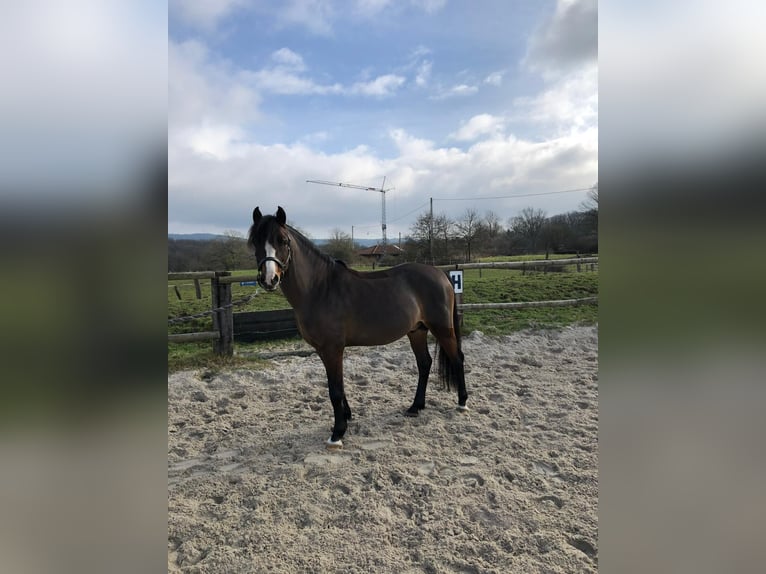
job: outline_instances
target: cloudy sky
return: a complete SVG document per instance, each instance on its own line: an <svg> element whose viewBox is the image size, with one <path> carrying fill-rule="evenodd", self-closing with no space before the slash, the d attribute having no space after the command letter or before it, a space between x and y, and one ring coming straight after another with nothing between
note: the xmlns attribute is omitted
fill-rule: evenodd
<svg viewBox="0 0 766 574"><path fill-rule="evenodd" d="M385 186L389 239L407 234L414 220L435 197L434 210L458 219L468 208L499 213L504 222L525 207L539 208L551 215L576 209L586 197L586 191L554 193L591 187L598 179L597 9L595 0L485 0L478 2L448 0L288 0L281 2L250 0L170 0L168 68L169 82L168 123L168 229L170 233L246 231L255 205L267 213L283 205L289 221L321 239L337 228L361 238L380 238L381 193L306 183L309 178L376 187Z"/></svg>

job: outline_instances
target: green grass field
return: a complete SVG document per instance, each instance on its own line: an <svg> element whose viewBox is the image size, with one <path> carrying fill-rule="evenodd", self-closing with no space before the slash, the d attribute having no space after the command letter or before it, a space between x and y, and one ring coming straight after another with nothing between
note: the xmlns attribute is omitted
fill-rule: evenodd
<svg viewBox="0 0 766 574"><path fill-rule="evenodd" d="M577 272L574 266L569 266L565 272L533 273L516 270L494 269L472 269L464 271L463 303L482 303L573 299L598 295L598 270ZM526 309L468 310L464 312L463 335L478 330L489 335L503 335L527 328L557 328L572 324L593 324L597 322L598 305L582 305L575 307L549 307ZM184 368L216 368L224 365L249 362L244 358L222 359L212 354L212 342L168 344L168 369L172 371ZM210 280L201 280L202 298L196 299L194 284L190 279L168 283L168 318L194 314L211 309ZM235 306L235 312L282 309L291 307L281 292L261 293L245 305ZM168 333L179 333L212 330L212 317L208 317L168 327ZM234 301L252 295L256 288L233 283L232 296ZM258 344L237 344L237 350L257 349ZM253 275L255 271L237 271L234 275ZM172 288L176 284L182 296L180 301Z"/></svg>

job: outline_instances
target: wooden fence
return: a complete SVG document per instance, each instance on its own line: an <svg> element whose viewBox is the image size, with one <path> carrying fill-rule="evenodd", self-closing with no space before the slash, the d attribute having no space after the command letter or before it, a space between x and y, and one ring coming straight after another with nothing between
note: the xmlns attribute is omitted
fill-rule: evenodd
<svg viewBox="0 0 766 574"><path fill-rule="evenodd" d="M209 279L211 283L211 288L213 331L208 331L179 334L169 334L167 339L171 342L188 342L208 340L212 340L214 351L218 354L230 356L233 354L233 322L231 304L231 283L234 279L229 271L211 272L168 273L168 281L185 280L194 280L196 286L201 279ZM240 277L235 280L240 281Z"/></svg>
<svg viewBox="0 0 766 574"><path fill-rule="evenodd" d="M270 311L246 312L233 313L233 341L246 343L258 341L297 336L299 332L295 316L294 310L290 308Z"/></svg>
<svg viewBox="0 0 766 574"><path fill-rule="evenodd" d="M293 309L284 309L273 311L245 312L234 313L233 308L231 284L237 282L256 281L257 275L244 275L232 276L229 271L215 272L206 271L202 272L168 273L168 281L190 280L194 281L197 297L201 296L199 280L211 280L211 311L201 313L191 316L196 317L212 315L213 330L178 334L168 334L168 341L174 343L196 342L209 340L213 341L213 349L218 354L232 356L234 342L249 342L294 336L299 333Z"/></svg>
<svg viewBox="0 0 766 574"><path fill-rule="evenodd" d="M586 265L595 266L598 262L598 257L584 257L580 258L554 259L527 261L497 262L469 263L440 265L435 267L446 270L459 269L521 269L523 272L528 270L532 271L547 270L573 265L577 265L577 272L581 271L581 266Z"/></svg>
<svg viewBox="0 0 766 574"><path fill-rule="evenodd" d="M199 280L210 280L212 297L211 310L191 317L212 314L214 330L199 332L167 335L169 342L177 343L212 340L214 350L217 354L229 356L233 354L234 341L245 342L294 336L299 334L293 309L256 312L233 313L231 284L235 282L256 281L257 275L244 275L232 276L229 271L205 272L168 273L168 281L193 280L199 298ZM454 265L441 265L436 267L444 270L485 268L537 270L558 266L577 265L594 265L598 263L598 256L586 258L507 262L472 263ZM598 297L589 297L577 299L548 301L492 303L462 304L462 294L458 299L458 308L462 319L462 311L478 309L501 309L572 306L597 303Z"/></svg>

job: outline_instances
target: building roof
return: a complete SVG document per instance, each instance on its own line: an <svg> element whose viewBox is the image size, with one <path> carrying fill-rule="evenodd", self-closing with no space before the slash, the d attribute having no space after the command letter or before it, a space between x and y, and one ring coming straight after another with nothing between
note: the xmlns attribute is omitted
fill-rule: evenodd
<svg viewBox="0 0 766 574"><path fill-rule="evenodd" d="M383 245L381 244L377 244L373 246L359 251L357 253L361 256L376 256L380 257L384 254ZM385 254L390 255L397 256L402 254L403 250L397 245L388 243L386 245Z"/></svg>

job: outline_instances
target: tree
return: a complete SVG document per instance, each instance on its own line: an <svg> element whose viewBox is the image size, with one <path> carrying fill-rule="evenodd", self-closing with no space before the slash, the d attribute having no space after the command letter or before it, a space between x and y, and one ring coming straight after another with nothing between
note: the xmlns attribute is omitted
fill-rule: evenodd
<svg viewBox="0 0 766 574"><path fill-rule="evenodd" d="M538 246L541 239L541 233L546 220L546 216L544 211L540 209L535 209L531 207L527 207L522 210L519 215L513 218L510 223L511 232L524 242L527 253L532 253L538 250Z"/></svg>
<svg viewBox="0 0 766 574"><path fill-rule="evenodd" d="M322 250L333 258L342 260L350 263L354 258L355 252L350 235L335 227L331 233L331 238L322 246Z"/></svg>
<svg viewBox="0 0 766 574"><path fill-rule="evenodd" d="M454 222L443 214L432 217L429 211L418 216L411 228L410 239L412 243L408 249L415 247L418 260L426 261L430 263L449 259L450 243ZM433 246L433 253L430 247Z"/></svg>
<svg viewBox="0 0 766 574"><path fill-rule="evenodd" d="M464 243L467 263L471 261L472 253L472 244L476 237L479 230L479 218L477 210L473 208L468 208L464 213L462 218L454 224L459 237Z"/></svg>
<svg viewBox="0 0 766 574"><path fill-rule="evenodd" d="M567 215L555 215L546 220L541 232L541 236L545 250L545 258L548 259L551 251L561 251L566 250L566 245L571 241L572 231Z"/></svg>
<svg viewBox="0 0 766 574"><path fill-rule="evenodd" d="M178 240L169 238L168 243L168 272L200 271L206 269L202 256L207 246L208 242L195 240L183 239Z"/></svg>
<svg viewBox="0 0 766 574"><path fill-rule="evenodd" d="M450 241L452 238L455 225L454 221L448 218L444 213L434 218L434 257L438 257L439 260L448 261L450 257Z"/></svg>
<svg viewBox="0 0 766 574"><path fill-rule="evenodd" d="M596 182L591 189L587 192L587 199L581 203L580 207L581 211L586 212L595 211L597 214L598 210L598 182Z"/></svg>
<svg viewBox="0 0 766 574"><path fill-rule="evenodd" d="M203 258L211 270L234 270L246 267L251 266L253 262L252 255L247 248L246 241L240 232L232 230L227 230L221 238L212 240L203 254Z"/></svg>
<svg viewBox="0 0 766 574"><path fill-rule="evenodd" d="M500 220L500 216L492 210L486 212L482 222L486 231L489 240L495 240L502 230L502 226Z"/></svg>
<svg viewBox="0 0 766 574"><path fill-rule="evenodd" d="M598 183L597 181L588 193L588 199L581 204L581 226L580 233L585 251L598 252Z"/></svg>
<svg viewBox="0 0 766 574"><path fill-rule="evenodd" d="M480 253L494 255L502 252L502 234L503 228L500 217L495 211L487 211L484 216L478 223L476 237L474 242L475 246L472 251L475 255Z"/></svg>

